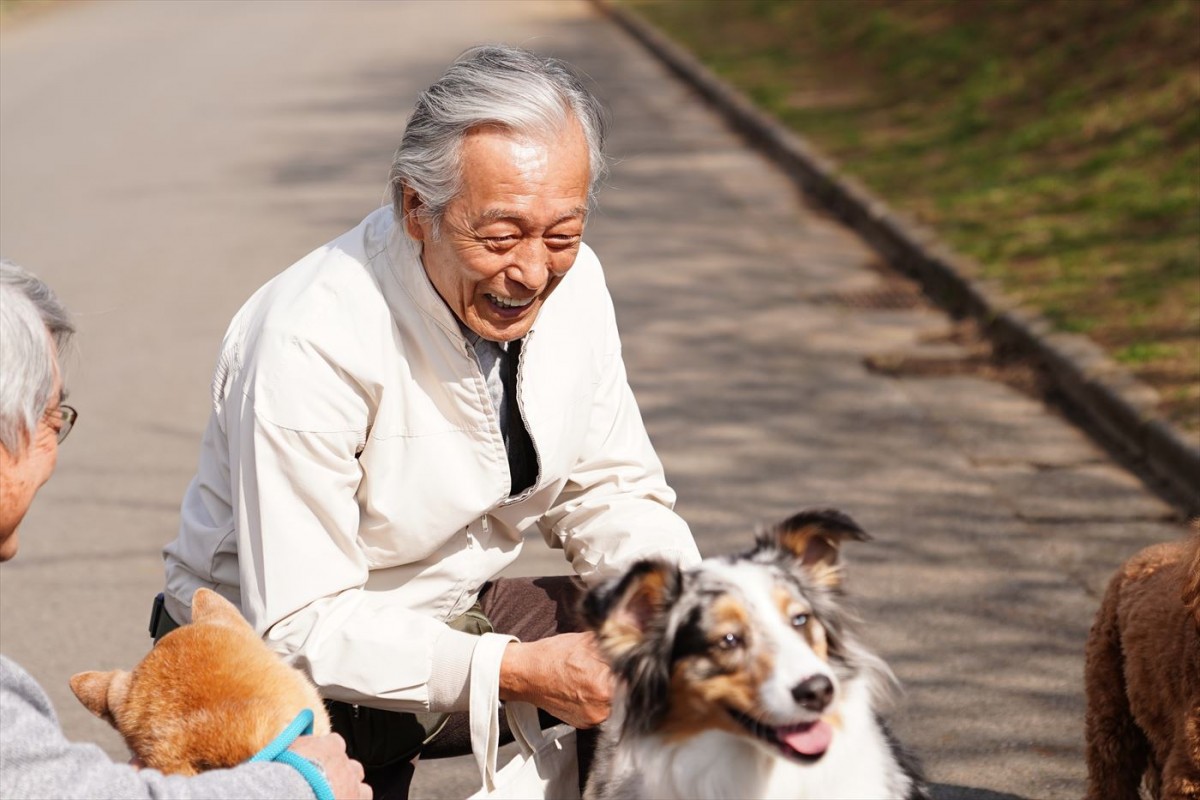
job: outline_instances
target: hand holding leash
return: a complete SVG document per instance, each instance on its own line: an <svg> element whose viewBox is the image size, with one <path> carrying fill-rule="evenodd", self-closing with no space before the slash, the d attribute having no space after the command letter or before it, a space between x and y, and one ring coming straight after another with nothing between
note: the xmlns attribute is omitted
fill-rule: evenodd
<svg viewBox="0 0 1200 800"><path fill-rule="evenodd" d="M344 741L338 733L322 736L303 736L295 740L288 749L317 765L324 775L337 800L372 800L372 788L363 782L364 772L361 764L347 756Z"/></svg>
<svg viewBox="0 0 1200 800"><path fill-rule="evenodd" d="M597 649L594 635L590 633L565 633L532 642L512 642L506 647L501 667L500 684L501 699L529 702L576 728L586 729L600 724L609 717L615 679Z"/></svg>

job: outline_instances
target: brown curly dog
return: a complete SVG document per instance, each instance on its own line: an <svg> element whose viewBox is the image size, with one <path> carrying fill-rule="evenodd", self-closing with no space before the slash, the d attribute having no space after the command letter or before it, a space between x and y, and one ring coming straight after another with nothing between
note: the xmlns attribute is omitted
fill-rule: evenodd
<svg viewBox="0 0 1200 800"><path fill-rule="evenodd" d="M1200 800L1200 523L1198 519L1188 539L1148 547L1126 562L1110 582L1088 639L1085 666L1088 800L1137 800L1143 779L1151 796L1163 800Z"/></svg>

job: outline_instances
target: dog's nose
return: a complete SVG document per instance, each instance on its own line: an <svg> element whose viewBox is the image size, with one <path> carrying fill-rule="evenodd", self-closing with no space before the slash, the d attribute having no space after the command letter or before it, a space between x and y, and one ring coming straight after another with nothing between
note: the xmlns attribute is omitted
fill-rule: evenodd
<svg viewBox="0 0 1200 800"><path fill-rule="evenodd" d="M805 708L812 711L820 711L830 704L834 689L831 681L826 675L816 675L805 680L792 688L792 695L796 702Z"/></svg>

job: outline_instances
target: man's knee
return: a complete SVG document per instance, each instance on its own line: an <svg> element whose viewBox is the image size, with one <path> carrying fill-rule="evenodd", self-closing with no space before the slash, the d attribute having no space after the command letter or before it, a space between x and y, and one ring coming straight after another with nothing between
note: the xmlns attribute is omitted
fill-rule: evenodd
<svg viewBox="0 0 1200 800"><path fill-rule="evenodd" d="M480 593L480 602L483 612L498 632L514 635L523 641L532 641L563 633L583 631L580 607L585 590L581 581L573 576L545 576L524 578L502 578L488 583Z"/></svg>

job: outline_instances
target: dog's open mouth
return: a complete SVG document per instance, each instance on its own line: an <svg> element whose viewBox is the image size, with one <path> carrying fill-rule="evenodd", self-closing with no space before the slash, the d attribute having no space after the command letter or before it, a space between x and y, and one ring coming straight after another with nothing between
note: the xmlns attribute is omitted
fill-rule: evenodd
<svg viewBox="0 0 1200 800"><path fill-rule="evenodd" d="M777 747L785 756L801 761L813 762L822 757L828 749L832 740L833 732L832 726L823 720L778 727L770 726L732 709L726 708L730 716L755 737Z"/></svg>

